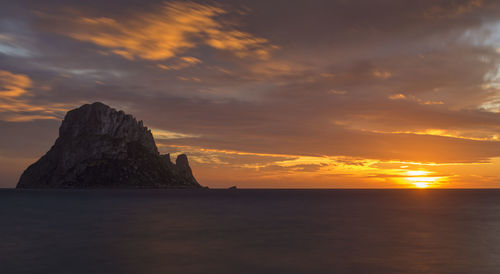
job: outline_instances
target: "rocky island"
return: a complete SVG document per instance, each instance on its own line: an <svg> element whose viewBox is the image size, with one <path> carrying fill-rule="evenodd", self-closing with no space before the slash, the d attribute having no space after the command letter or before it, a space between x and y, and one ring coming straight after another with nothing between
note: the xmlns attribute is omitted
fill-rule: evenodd
<svg viewBox="0 0 500 274"><path fill-rule="evenodd" d="M137 121L133 116L114 109L104 104L98 102L84 105L67 113L59 129L59 136L50 150L42 157L23 172L16 188L200 188L200 185L193 176L186 154L182 154L177 157L175 164L171 162L169 154L160 155L151 132L141 121Z"/></svg>

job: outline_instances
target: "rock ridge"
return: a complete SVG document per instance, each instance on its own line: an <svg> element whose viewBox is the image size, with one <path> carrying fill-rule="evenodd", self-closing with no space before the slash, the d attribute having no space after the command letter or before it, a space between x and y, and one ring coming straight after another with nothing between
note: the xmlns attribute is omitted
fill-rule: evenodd
<svg viewBox="0 0 500 274"><path fill-rule="evenodd" d="M175 164L171 162L169 154L160 155L151 132L141 121L137 121L133 116L114 109L100 102L86 104L67 113L59 129L59 136L55 143L47 153L23 172L16 188L196 188L201 187L194 177L185 154L178 155Z"/></svg>

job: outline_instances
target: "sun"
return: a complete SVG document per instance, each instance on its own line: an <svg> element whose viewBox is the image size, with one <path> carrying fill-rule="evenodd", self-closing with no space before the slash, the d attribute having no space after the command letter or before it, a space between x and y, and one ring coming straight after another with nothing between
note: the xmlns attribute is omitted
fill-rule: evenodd
<svg viewBox="0 0 500 274"><path fill-rule="evenodd" d="M416 188L427 188L429 187L429 183L425 182L414 182L416 183L412 183L414 184Z"/></svg>
<svg viewBox="0 0 500 274"><path fill-rule="evenodd" d="M416 187L419 188L426 188L434 186L438 186L436 185L437 181L442 177L407 177L406 180L408 181Z"/></svg>
<svg viewBox="0 0 500 274"><path fill-rule="evenodd" d="M427 188L433 186L436 181L439 178L433 177L411 177L406 179L417 188Z"/></svg>
<svg viewBox="0 0 500 274"><path fill-rule="evenodd" d="M406 175L409 176L405 178L405 180L417 188L427 188L437 186L438 181L443 177L428 177L424 175L427 175L432 173L432 172L420 170L409 170L411 171L406 171Z"/></svg>

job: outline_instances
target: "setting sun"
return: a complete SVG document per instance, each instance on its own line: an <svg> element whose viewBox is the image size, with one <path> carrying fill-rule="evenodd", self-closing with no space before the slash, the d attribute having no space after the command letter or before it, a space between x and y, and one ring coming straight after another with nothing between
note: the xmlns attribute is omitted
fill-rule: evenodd
<svg viewBox="0 0 500 274"><path fill-rule="evenodd" d="M429 186L429 184L424 182L417 182L413 184L416 186L414 187L421 188L428 188Z"/></svg>
<svg viewBox="0 0 500 274"><path fill-rule="evenodd" d="M410 171L406 171L406 175L409 176L404 178L404 179L409 186L409 187L422 188L438 187L440 186L439 181L444 179L443 178L442 176L424 176L426 175L433 174L433 172L421 170L412 170Z"/></svg>

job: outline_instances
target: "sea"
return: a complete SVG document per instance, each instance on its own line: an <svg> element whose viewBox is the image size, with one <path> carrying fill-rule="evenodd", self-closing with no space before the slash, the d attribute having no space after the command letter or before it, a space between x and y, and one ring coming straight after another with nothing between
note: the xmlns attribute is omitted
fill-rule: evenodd
<svg viewBox="0 0 500 274"><path fill-rule="evenodd" d="M69 273L218 273L451 273L500 273L500 190L440 190L436 189L370 190L201 189L197 190L29 190L1 189L0 194L0 273Z"/></svg>

